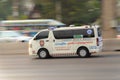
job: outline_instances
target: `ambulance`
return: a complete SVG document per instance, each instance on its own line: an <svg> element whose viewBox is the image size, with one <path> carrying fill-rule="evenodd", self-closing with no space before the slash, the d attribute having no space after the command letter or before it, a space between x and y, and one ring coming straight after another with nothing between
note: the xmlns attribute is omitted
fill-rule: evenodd
<svg viewBox="0 0 120 80"><path fill-rule="evenodd" d="M56 56L61 56L63 55L68 56L73 55L77 55L82 58L89 57L92 55L90 54L101 52L102 50L102 45L103 45L101 33L100 27L96 25L93 26L87 25L83 26L69 27L67 27L56 28L52 27L47 29L40 30L29 42L29 55L36 56L37 56L42 59L43 59Z"/></svg>

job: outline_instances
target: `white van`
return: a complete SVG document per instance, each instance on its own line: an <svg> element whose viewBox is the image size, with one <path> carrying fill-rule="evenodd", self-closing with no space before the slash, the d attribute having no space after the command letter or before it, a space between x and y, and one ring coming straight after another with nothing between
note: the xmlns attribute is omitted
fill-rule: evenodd
<svg viewBox="0 0 120 80"><path fill-rule="evenodd" d="M92 53L96 53L102 50L102 40L100 28L97 26L91 26L85 25L87 26L71 27L54 28L53 27L48 29L40 30L29 42L29 55L36 55L40 57L38 58L47 58L51 56L70 55L76 55L76 54L81 57L83 58L85 57L89 57Z"/></svg>

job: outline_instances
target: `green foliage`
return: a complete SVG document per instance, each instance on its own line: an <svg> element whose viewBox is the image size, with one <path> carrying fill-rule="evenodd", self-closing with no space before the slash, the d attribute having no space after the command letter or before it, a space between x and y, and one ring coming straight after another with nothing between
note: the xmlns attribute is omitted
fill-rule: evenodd
<svg viewBox="0 0 120 80"><path fill-rule="evenodd" d="M48 18L52 18L55 19L55 5L54 0L33 0L37 6L38 5L42 7L40 8L38 8L42 16L40 17L42 18L46 18L44 19Z"/></svg>
<svg viewBox="0 0 120 80"><path fill-rule="evenodd" d="M10 15L12 12L12 8L10 7L11 5L11 0L0 0L0 20L6 19L8 15Z"/></svg>
<svg viewBox="0 0 120 80"><path fill-rule="evenodd" d="M33 1L35 4L40 13L41 17L42 18L47 19L45 18L49 19L48 18L56 19L56 2L59 1L61 2L61 14L62 22L63 22L69 25L70 24L80 25L85 24L89 24L94 22L98 19L99 19L101 12L101 5L100 0L33 0ZM13 19L12 14L12 1L14 0L0 0L0 20L7 19ZM22 9L20 9L19 12L19 17L17 18L21 19L25 19L29 17L25 15L24 16ZM20 1L24 1L22 0L17 0Z"/></svg>
<svg viewBox="0 0 120 80"><path fill-rule="evenodd" d="M65 12L61 15L63 15L63 19L65 23L72 24L81 24L79 25L84 24L89 24L93 22L98 18L99 18L100 14L100 2L97 0L68 0L70 1L67 0L63 3L66 4L61 7L63 7L63 11L61 12Z"/></svg>
<svg viewBox="0 0 120 80"><path fill-rule="evenodd" d="M62 12L61 16L62 14L62 19L64 23L69 24L77 24L75 25L89 24L95 22L100 16L101 9L100 9L101 7L100 0L60 0L61 2ZM56 4L55 2L59 0L34 0L35 3L38 4L42 5L41 14L42 12L42 18L55 18L56 13L55 10L55 4Z"/></svg>

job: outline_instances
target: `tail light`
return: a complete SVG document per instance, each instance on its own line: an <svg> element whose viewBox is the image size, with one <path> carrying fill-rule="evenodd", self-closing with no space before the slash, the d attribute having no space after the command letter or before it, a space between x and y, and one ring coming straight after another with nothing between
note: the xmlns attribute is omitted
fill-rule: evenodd
<svg viewBox="0 0 120 80"><path fill-rule="evenodd" d="M96 43L98 47L99 45L99 40L100 39L96 38Z"/></svg>

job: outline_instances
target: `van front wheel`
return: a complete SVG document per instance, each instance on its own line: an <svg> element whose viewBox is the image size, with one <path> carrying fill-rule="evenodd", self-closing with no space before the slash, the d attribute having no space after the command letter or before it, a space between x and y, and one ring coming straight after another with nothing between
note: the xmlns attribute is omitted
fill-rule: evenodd
<svg viewBox="0 0 120 80"><path fill-rule="evenodd" d="M43 59L48 58L49 54L47 50L43 49L41 49L38 53L39 58Z"/></svg>
<svg viewBox="0 0 120 80"><path fill-rule="evenodd" d="M83 47L83 48L78 49L77 53L79 57L83 58L91 56L90 55L90 54L88 50L88 49Z"/></svg>

